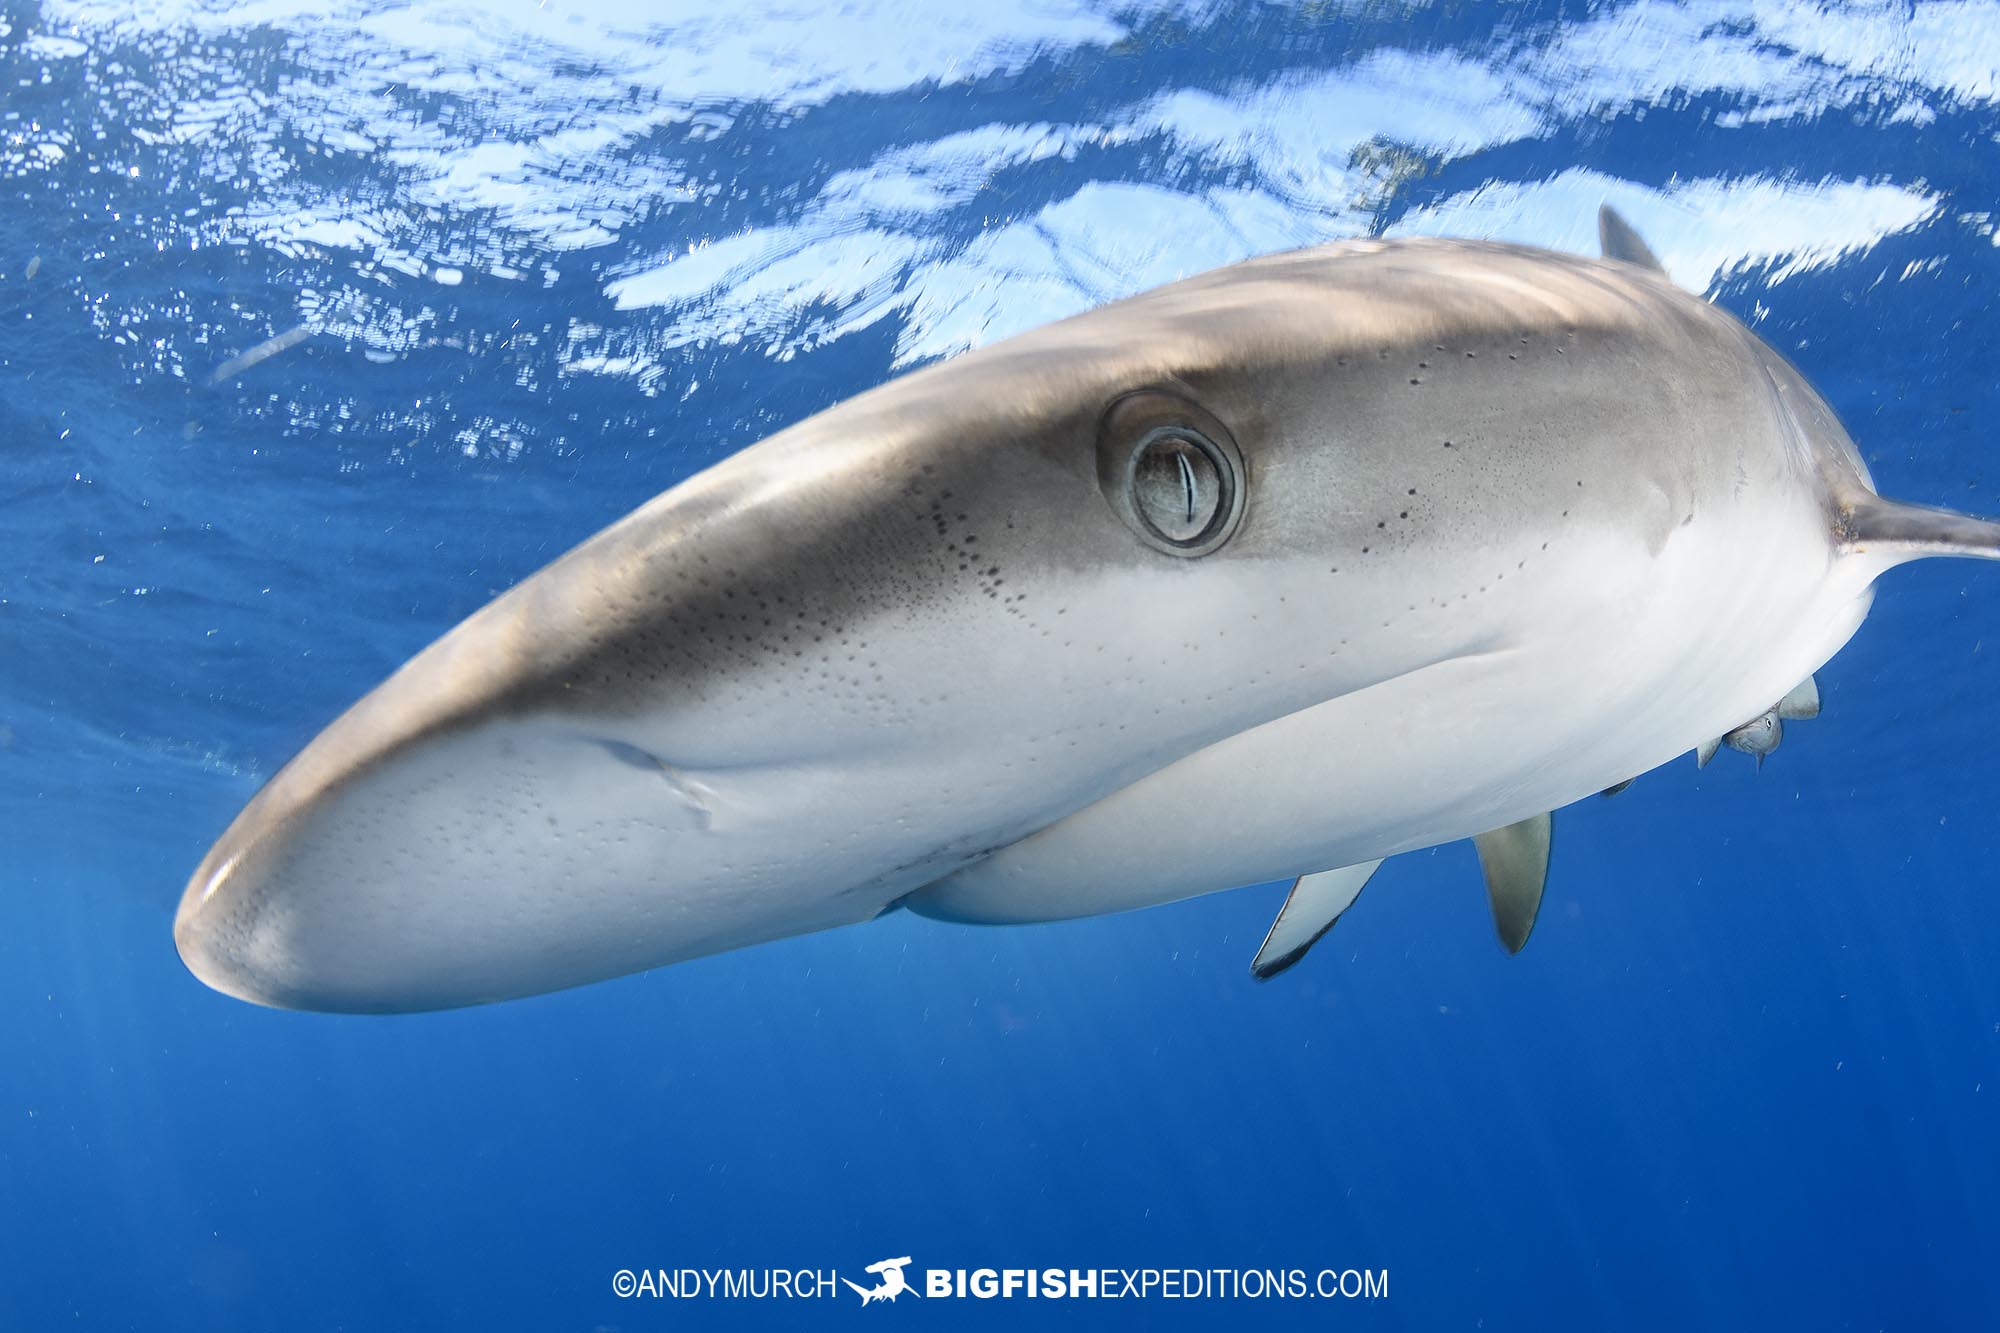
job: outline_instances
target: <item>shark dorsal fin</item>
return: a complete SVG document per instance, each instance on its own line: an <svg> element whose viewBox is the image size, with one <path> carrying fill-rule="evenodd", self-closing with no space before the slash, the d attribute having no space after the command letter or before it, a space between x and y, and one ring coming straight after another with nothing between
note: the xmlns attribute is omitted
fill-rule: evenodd
<svg viewBox="0 0 2000 1333"><path fill-rule="evenodd" d="M1251 965L1252 974L1261 981L1277 975L1299 961L1353 903L1381 861L1377 860L1298 877Z"/></svg>
<svg viewBox="0 0 2000 1333"><path fill-rule="evenodd" d="M1546 812L1498 830L1478 835L1474 840L1484 875L1495 926L1501 942L1510 954L1518 953L1527 942L1540 907L1550 855L1552 819Z"/></svg>
<svg viewBox="0 0 2000 1333"><path fill-rule="evenodd" d="M1610 204L1600 206L1598 224L1601 252L1604 258L1627 262L1666 275L1664 267L1651 249L1634 228Z"/></svg>

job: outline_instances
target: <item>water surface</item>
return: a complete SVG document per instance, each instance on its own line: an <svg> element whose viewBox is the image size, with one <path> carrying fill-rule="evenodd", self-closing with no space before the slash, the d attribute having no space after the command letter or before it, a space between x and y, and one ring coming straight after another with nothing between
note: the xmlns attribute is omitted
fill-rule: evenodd
<svg viewBox="0 0 2000 1333"><path fill-rule="evenodd" d="M1246 969L1283 890L1269 886L1098 922L986 931L897 918L525 1003L382 1021L268 1013L207 993L179 968L168 925L183 879L235 810L319 725L443 629L587 534L699 467L901 370L1232 258L1354 234L1468 233L1587 250L1598 202L1621 207L1683 284L1711 295L1800 365L1844 416L1886 492L1998 514L2000 7L1989 3L1516 5L1056 3L515 4L17 2L0 10L0 1323L24 1329L558 1329L863 1317L858 1302L685 1308L612 1296L618 1267L862 1265L907 1252L922 1266L1157 1264L1389 1268L1391 1298L1366 1304L871 1307L868 1320L1347 1323L1382 1328L1982 1327L2000 1302L2000 895L1995 895L2000 571L1937 561L1891 574L1862 634L1819 676L1827 707L1766 765L1678 763L1563 818L1547 911L1525 955L1500 955L1466 847L1402 857L1304 966L1264 987ZM294 330L292 345L248 367L231 361Z"/></svg>

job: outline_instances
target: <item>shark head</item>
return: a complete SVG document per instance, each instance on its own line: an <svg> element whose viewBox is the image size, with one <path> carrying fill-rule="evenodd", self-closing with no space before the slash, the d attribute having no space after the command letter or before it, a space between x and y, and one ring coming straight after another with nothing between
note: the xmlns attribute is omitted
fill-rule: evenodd
<svg viewBox="0 0 2000 1333"><path fill-rule="evenodd" d="M1756 720L1834 652L1862 621L1874 576L1902 558L1995 551L1991 525L1878 500L1847 433L1792 369L1726 314L1675 288L1609 230L1606 261L1469 241L1352 242L1252 261L1187 280L922 370L812 417L672 489L515 587L429 647L328 727L251 799L192 876L174 926L182 958L211 987L266 1005L361 1011L430 1009L527 995L873 917L900 905L951 919L1004 922L1080 915L1371 862L1403 850L1514 827ZM1497 901L1537 899L1549 843L1531 834L1485 845ZM1297 939L1360 891L1350 874L1293 928Z"/></svg>

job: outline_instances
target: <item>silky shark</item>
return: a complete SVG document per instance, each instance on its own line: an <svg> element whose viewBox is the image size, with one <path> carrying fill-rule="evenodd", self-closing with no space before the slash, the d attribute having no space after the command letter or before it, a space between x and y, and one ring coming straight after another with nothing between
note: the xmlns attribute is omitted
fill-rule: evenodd
<svg viewBox="0 0 2000 1333"><path fill-rule="evenodd" d="M1811 675L1857 631L1881 572L1925 555L2000 556L2000 524L1880 499L1849 435L1796 370L1726 312L1670 283L1643 241L1607 209L1601 260L1481 241L1365 239L1254 259L1166 286L917 371L788 428L666 492L505 593L418 655L321 733L250 801L192 876L174 926L181 957L211 987L261 1004L336 1011L416 1011L520 997L907 910L959 922L1031 922L1112 912L1275 879L1297 880L1252 969L1268 976L1293 963L1347 909L1382 859L1453 840L1475 839L1502 944L1518 950L1532 928L1550 855L1549 812L1694 750L1704 763L1722 741L1762 759L1790 719L1818 711Z"/></svg>

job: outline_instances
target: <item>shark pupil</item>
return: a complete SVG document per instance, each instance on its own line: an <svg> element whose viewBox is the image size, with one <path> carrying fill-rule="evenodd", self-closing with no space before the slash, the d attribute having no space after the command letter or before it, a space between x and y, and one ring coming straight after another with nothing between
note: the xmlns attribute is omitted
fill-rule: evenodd
<svg viewBox="0 0 2000 1333"><path fill-rule="evenodd" d="M1141 445L1132 473L1132 504L1143 521L1161 538L1176 545L1195 543L1207 534L1224 510L1225 481L1219 459L1207 442L1189 432L1174 430L1155 433Z"/></svg>

